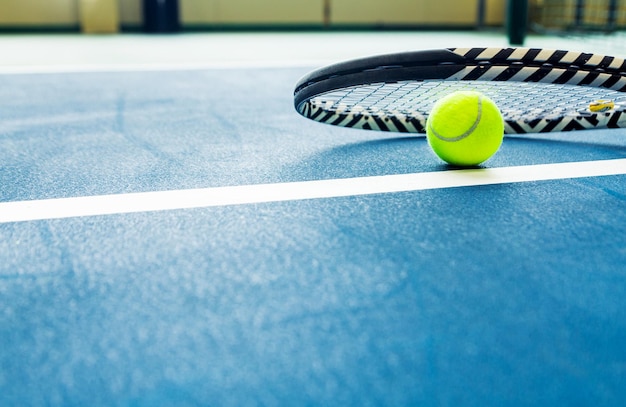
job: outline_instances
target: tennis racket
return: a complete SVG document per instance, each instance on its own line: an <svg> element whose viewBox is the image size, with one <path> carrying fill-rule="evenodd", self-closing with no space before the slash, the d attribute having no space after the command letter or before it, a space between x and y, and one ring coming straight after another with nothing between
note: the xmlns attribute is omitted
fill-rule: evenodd
<svg viewBox="0 0 626 407"><path fill-rule="evenodd" d="M589 129L626 127L626 60L615 57L569 51L523 48L451 48L446 49L410 52L370 57L340 63L316 70L303 78L297 83L294 94L295 109L303 116L316 121L338 126L373 130L416 133L425 133L426 120L434 103L443 96L458 90L475 90L483 93L494 101L501 110L505 121L505 134L570 131Z"/></svg>

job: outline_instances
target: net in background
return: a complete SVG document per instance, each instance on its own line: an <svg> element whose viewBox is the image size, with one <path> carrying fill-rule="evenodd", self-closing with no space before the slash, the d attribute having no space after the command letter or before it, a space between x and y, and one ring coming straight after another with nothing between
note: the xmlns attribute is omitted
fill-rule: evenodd
<svg viewBox="0 0 626 407"><path fill-rule="evenodd" d="M577 41L589 51L599 53L623 57L626 56L626 0L531 0L530 5L530 27L535 33L544 34L559 35Z"/></svg>
<svg viewBox="0 0 626 407"><path fill-rule="evenodd" d="M531 27L539 32L601 32L605 33L626 30L626 0L532 0L531 6Z"/></svg>

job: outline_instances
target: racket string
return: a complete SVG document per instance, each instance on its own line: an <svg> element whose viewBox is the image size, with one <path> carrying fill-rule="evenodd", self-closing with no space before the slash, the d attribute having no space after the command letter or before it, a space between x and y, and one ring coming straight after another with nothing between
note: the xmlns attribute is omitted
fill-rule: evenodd
<svg viewBox="0 0 626 407"><path fill-rule="evenodd" d="M487 95L499 106L506 120L520 122L532 122L536 120L548 120L565 116L577 116L592 115L588 108L590 103L599 99L612 99L618 109L626 109L626 94L620 92L599 88L554 84L515 82L447 81L405 81L393 83L382 83L351 87L327 93L314 98L311 103L318 106L323 105L325 110L338 112L368 115L375 117L402 116L409 118L416 116L421 119L427 117L435 102L442 97L455 91L464 90L477 90Z"/></svg>

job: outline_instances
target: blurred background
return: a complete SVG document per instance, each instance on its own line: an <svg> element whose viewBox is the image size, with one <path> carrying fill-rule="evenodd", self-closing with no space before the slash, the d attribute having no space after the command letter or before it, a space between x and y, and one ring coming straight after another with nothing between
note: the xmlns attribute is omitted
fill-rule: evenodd
<svg viewBox="0 0 626 407"><path fill-rule="evenodd" d="M197 30L232 29L260 29L367 28L382 27L386 28L471 27L481 25L499 27L504 23L505 7L506 0L440 0L436 1L402 0L178 0L1 0L0 5L0 27L5 31L71 31L96 32Z"/></svg>
<svg viewBox="0 0 626 407"><path fill-rule="evenodd" d="M528 7L529 27L534 30L568 30L575 29L618 30L626 27L626 2L621 0L429 0L178 0L1 0L0 5L0 31L7 32L81 31L88 33L134 32L141 31L156 32L220 30L229 29L361 29L384 28L390 29L501 28L506 24L508 3L519 3Z"/></svg>
<svg viewBox="0 0 626 407"><path fill-rule="evenodd" d="M392 31L435 31L455 30L506 33L510 44L522 46L528 34L548 36L584 36L585 42L595 35L602 35L599 41L607 50L615 49L615 54L625 49L625 37L619 33L626 29L626 0L353 0L86 0L1 0L0 5L0 34L63 33L108 34L121 33L150 33L262 31Z"/></svg>

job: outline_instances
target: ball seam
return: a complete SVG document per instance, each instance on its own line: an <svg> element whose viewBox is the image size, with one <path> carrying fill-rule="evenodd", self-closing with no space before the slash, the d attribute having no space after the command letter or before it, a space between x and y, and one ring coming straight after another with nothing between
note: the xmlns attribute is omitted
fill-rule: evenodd
<svg viewBox="0 0 626 407"><path fill-rule="evenodd" d="M482 96L478 96L478 111L475 122L472 125L467 131L460 135L455 137L446 137L436 132L433 126L432 121L429 125L429 128L433 135L442 141L453 142L459 141L471 135L475 131L479 124L481 120L482 112Z"/></svg>

